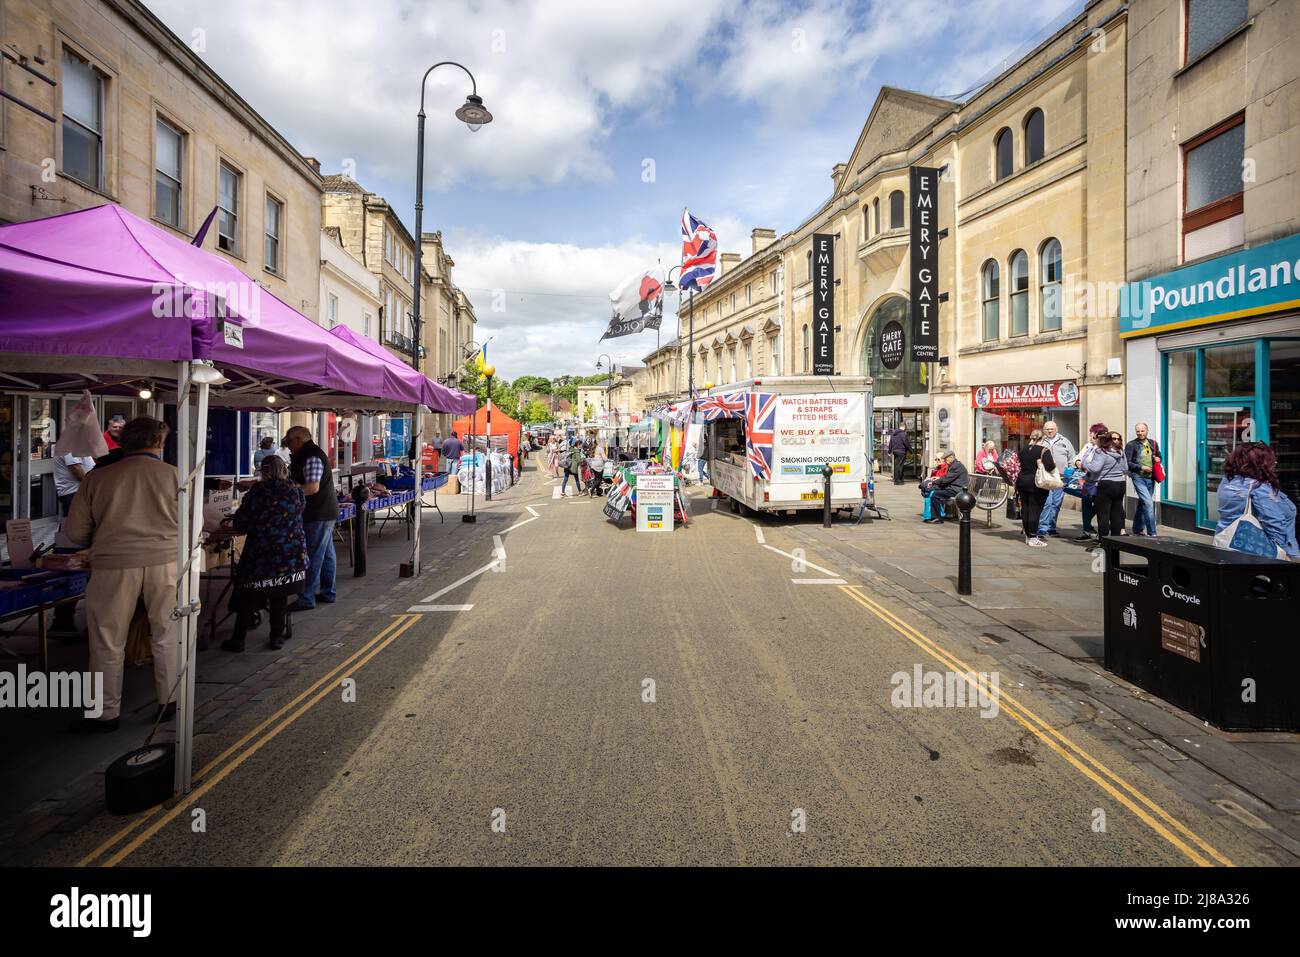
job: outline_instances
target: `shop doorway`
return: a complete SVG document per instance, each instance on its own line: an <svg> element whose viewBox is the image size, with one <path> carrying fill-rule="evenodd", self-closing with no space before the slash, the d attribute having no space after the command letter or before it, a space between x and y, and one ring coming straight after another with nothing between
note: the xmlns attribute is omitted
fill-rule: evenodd
<svg viewBox="0 0 1300 957"><path fill-rule="evenodd" d="M1228 400L1220 402L1201 402L1198 408L1198 475L1202 478L1198 484L1197 507L1198 525L1204 528L1215 528L1219 519L1218 490L1223 478L1223 467L1229 454L1240 444L1257 440L1255 402L1247 400Z"/></svg>
<svg viewBox="0 0 1300 957"><path fill-rule="evenodd" d="M903 477L919 481L927 471L926 458L927 452L925 443L929 428L929 410L905 409L885 409L873 410L873 448L877 450L877 470L884 474L891 474L892 467L886 445L881 439L886 431L892 432L902 427L907 433L912 449L905 459Z"/></svg>

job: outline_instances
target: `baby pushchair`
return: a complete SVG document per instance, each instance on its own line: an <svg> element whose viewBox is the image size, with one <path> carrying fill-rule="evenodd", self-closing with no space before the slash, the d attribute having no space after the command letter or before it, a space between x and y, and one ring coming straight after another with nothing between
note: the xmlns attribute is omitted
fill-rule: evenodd
<svg viewBox="0 0 1300 957"><path fill-rule="evenodd" d="M600 456L594 456L585 463L584 470L584 478L588 493L592 497L605 495L611 485L614 468L614 463Z"/></svg>

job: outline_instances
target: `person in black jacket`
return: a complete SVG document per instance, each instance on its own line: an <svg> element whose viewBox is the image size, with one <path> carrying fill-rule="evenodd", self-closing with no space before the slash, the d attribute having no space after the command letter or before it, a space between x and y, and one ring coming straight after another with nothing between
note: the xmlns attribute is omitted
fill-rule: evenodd
<svg viewBox="0 0 1300 957"><path fill-rule="evenodd" d="M944 475L935 480L931 497L931 510L932 518L926 520L927 523L940 525L944 523L944 514L948 500L954 497L969 486L969 473L965 466L957 460L955 453L949 450L941 453L940 459L947 464L947 470Z"/></svg>
<svg viewBox="0 0 1300 957"><path fill-rule="evenodd" d="M912 445L906 431L901 428L890 434L888 449L892 459L893 481L895 485L904 485L903 473L906 457L912 450Z"/></svg>
<svg viewBox="0 0 1300 957"><path fill-rule="evenodd" d="M333 539L334 528L339 514L339 505L332 478L332 472L328 456L313 440L310 430L302 426L296 426L288 430L282 443L290 452L290 476L303 490L306 500L302 519L310 561L307 577L297 602L289 608L289 612L313 610L318 602L333 603L336 599L335 583L336 561Z"/></svg>
<svg viewBox="0 0 1300 957"><path fill-rule="evenodd" d="M1038 487L1035 479L1040 460L1045 470L1052 471L1057 468L1051 449L1046 446L1044 433L1040 428L1031 431L1029 444L1021 448L1018 453L1020 468L1016 483L1016 492L1020 499L1024 538L1027 545L1034 547L1045 547L1047 543L1038 536L1039 522L1043 508L1049 496L1049 490Z"/></svg>
<svg viewBox="0 0 1300 957"><path fill-rule="evenodd" d="M1132 525L1134 535L1155 537L1157 533L1154 514L1153 495L1155 486L1154 469L1162 460L1160 447L1156 441L1148 437L1148 425L1140 421L1135 427L1135 438L1125 445L1125 455L1128 473L1133 483L1138 502Z"/></svg>

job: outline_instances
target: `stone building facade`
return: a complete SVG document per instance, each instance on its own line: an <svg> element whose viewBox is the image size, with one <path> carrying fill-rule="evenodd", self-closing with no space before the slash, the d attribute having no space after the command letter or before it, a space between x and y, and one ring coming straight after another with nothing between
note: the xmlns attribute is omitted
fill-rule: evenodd
<svg viewBox="0 0 1300 957"><path fill-rule="evenodd" d="M316 161L302 155L192 49L202 37L178 38L138 0L0 0L0 223L29 221L114 202L187 242L216 209L202 248L225 258L249 278L315 321L320 318L321 178ZM10 450L15 465L0 491L0 520L16 515L32 517L39 531L57 515L51 442L31 443L23 430L36 421L52 441L75 395L0 394L0 449ZM251 448L262 435L278 437L290 422L315 425L310 415L213 411L208 470L221 473L251 467ZM157 411L140 399L95 395L100 418Z"/></svg>
<svg viewBox="0 0 1300 957"><path fill-rule="evenodd" d="M444 249L441 232L426 232L423 237L423 268L420 342L416 344L413 323L415 240L385 198L367 190L349 175L331 174L323 178L322 219L326 227L336 229L344 247L379 279L380 311L374 337L405 362L412 364L415 347L420 346L420 370L431 377L445 382L463 366L466 345L473 340L476 318L471 304L451 278L454 262ZM442 414L424 414L422 432L426 440L438 433L448 435L453 417Z"/></svg>
<svg viewBox="0 0 1300 957"><path fill-rule="evenodd" d="M1227 454L1242 441L1257 440L1273 446L1281 490L1300 503L1300 53L1300 4L1290 0L1230 0L1215 4L1186 4L1180 0L1132 0L1129 12L1128 116L1127 313L1123 319L1129 424L1144 422L1164 453L1166 481L1153 490L1161 523L1210 531L1218 522L1217 492Z"/></svg>
<svg viewBox="0 0 1300 957"><path fill-rule="evenodd" d="M992 80L959 103L890 87L882 88L848 160L833 167L831 195L813 215L780 237L756 229L749 257L724 256L721 273L694 303L696 383L723 384L765 374L810 372L812 361L811 237L819 232L835 235L836 372L874 376L876 429L907 427L917 449L908 472L915 475L941 446L969 460L982 440L1017 447L1032 428L1053 417L1074 441L1098 418L1123 426L1124 378L1115 299L1124 280L1126 6L1116 0L1088 0L1078 14ZM909 333L909 167L940 167L939 227L948 230L939 250L939 286L948 297L939 310L940 363L885 365L880 361L880 334L895 321Z"/></svg>

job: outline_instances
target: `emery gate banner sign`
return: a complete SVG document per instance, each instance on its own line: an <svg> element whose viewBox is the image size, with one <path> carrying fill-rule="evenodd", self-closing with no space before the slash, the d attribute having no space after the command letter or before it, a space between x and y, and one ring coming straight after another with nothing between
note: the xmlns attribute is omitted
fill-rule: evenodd
<svg viewBox="0 0 1300 957"><path fill-rule="evenodd" d="M937 211L938 169L914 166L909 168L910 204L910 249L909 254L911 278L911 358L913 362L930 362L939 360L938 328L938 241Z"/></svg>
<svg viewBox="0 0 1300 957"><path fill-rule="evenodd" d="M834 375L835 337L833 256L834 236L830 234L814 234L812 240L813 311L814 318L812 371L814 375Z"/></svg>

